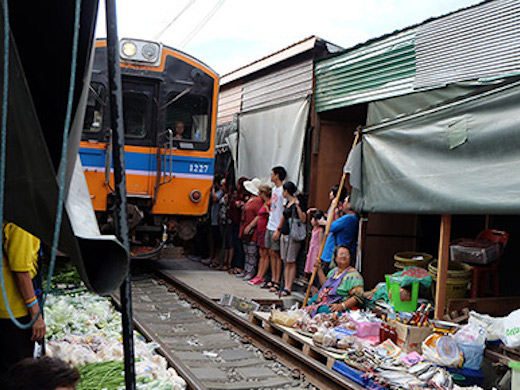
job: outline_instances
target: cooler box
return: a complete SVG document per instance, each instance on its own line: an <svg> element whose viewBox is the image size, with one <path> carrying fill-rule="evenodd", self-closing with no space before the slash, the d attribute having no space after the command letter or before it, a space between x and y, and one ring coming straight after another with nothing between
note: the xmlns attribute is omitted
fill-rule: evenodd
<svg viewBox="0 0 520 390"><path fill-rule="evenodd" d="M482 265L491 263L500 257L500 244L481 240L460 238L454 241L450 244L450 254L451 260L472 264Z"/></svg>

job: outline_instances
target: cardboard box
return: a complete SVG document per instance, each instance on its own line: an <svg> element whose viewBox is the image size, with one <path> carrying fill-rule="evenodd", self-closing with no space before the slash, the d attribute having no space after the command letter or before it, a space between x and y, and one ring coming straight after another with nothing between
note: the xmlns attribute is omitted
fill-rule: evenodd
<svg viewBox="0 0 520 390"><path fill-rule="evenodd" d="M420 327L402 324L403 323L395 323L395 330L398 338L397 345L406 352L411 352L415 351L421 353L421 347L422 343L429 335L433 333L433 330L431 326L425 327Z"/></svg>

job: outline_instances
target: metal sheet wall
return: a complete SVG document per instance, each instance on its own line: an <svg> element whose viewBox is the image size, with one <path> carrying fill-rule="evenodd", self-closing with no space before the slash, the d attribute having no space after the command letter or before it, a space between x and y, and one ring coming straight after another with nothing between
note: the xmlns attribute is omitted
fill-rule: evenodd
<svg viewBox="0 0 520 390"><path fill-rule="evenodd" d="M254 109L262 108L304 97L312 93L313 65L313 60L307 60L299 63L250 81L244 84L242 110L247 111Z"/></svg>
<svg viewBox="0 0 520 390"><path fill-rule="evenodd" d="M348 51L341 55L334 56L317 62L315 72L316 81L315 104L318 112L370 101L401 95L413 91L413 84L415 76L415 29L409 29Z"/></svg>
<svg viewBox="0 0 520 390"><path fill-rule="evenodd" d="M225 90L221 90L219 94L217 117L217 125L220 125L232 122L233 116L241 110L241 107L243 88L242 84Z"/></svg>
<svg viewBox="0 0 520 390"><path fill-rule="evenodd" d="M496 77L500 75L512 74L520 71L520 2L516 0L495 0L431 21L417 28L416 48L417 64L415 88L432 87L465 80L471 80Z"/></svg>

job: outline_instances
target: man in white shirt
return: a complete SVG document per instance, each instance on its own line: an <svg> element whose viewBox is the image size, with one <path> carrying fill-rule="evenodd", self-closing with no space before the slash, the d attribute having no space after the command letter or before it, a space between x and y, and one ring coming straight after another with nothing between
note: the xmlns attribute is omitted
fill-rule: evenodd
<svg viewBox="0 0 520 390"><path fill-rule="evenodd" d="M280 233L278 229L283 213L284 199L282 194L283 190L283 182L287 175L285 168L281 166L275 166L271 172L271 181L275 184L275 188L272 191L270 206L269 217L267 226L265 247L269 249L271 272L272 275L271 282L266 283L265 287L269 287L271 292L277 292L280 288L280 283L282 266L282 262L280 256Z"/></svg>

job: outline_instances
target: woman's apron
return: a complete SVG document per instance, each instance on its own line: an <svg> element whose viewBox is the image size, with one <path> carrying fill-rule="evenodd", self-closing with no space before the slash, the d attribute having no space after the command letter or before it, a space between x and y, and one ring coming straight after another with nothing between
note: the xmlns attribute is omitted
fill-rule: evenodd
<svg viewBox="0 0 520 390"><path fill-rule="evenodd" d="M349 267L337 278L332 277L328 278L322 287L319 291L316 301L306 307L307 312L313 317L317 314L318 311L321 306L327 306L335 303L343 299L346 296L337 294L338 289L342 283L346 274L353 268Z"/></svg>

